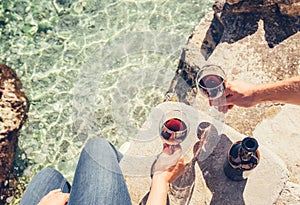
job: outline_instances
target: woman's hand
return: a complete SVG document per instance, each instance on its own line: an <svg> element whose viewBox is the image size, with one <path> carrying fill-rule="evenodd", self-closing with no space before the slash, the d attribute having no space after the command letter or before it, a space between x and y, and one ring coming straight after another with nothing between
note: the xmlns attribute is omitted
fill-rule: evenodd
<svg viewBox="0 0 300 205"><path fill-rule="evenodd" d="M64 205L68 202L69 198L69 193L64 193L60 190L62 189L56 189L51 191L41 199L41 201L37 204L40 205Z"/></svg>
<svg viewBox="0 0 300 205"><path fill-rule="evenodd" d="M166 204L168 189L169 191L169 184L183 174L185 170L185 164L183 159L181 158L176 164L161 172L155 172L152 178L152 183L150 193L147 201L147 205L164 205Z"/></svg>
<svg viewBox="0 0 300 205"><path fill-rule="evenodd" d="M177 163L166 170L164 171L153 175L153 183L163 183L168 185L184 173L185 169L185 166L184 159L180 158Z"/></svg>

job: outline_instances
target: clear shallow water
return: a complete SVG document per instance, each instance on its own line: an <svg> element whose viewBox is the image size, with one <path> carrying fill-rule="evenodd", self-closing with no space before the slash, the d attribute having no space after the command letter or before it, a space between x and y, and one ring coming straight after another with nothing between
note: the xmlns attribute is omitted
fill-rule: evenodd
<svg viewBox="0 0 300 205"><path fill-rule="evenodd" d="M24 187L33 175L42 168L48 166L57 168L71 181L78 156L82 146L86 139L101 134L118 146L131 137L142 124L152 108L163 101L166 92L174 75L180 54L180 49L186 42L194 27L210 9L214 1L190 0L163 0L145 1L83 0L74 1L68 0L30 0L12 1L0 0L0 27L1 31L0 42L0 60L16 70L23 83L24 90L29 98L31 104L28 121L23 128L20 135L16 171L20 176L20 190Z"/></svg>

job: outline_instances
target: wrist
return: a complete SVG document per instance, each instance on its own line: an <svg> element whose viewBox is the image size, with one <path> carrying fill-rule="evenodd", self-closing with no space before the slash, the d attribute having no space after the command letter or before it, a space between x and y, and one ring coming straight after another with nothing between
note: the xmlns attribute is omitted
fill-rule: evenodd
<svg viewBox="0 0 300 205"><path fill-rule="evenodd" d="M152 182L152 186L159 187L162 189L166 190L167 192L169 189L169 182L167 181L166 180L161 174L155 174L157 175L153 175Z"/></svg>
<svg viewBox="0 0 300 205"><path fill-rule="evenodd" d="M154 176L153 174L150 191L147 202L147 205L151 205L166 204L167 202L167 197L169 189L169 184L162 176L158 176L162 174L155 174Z"/></svg>
<svg viewBox="0 0 300 205"><path fill-rule="evenodd" d="M255 100L256 104L266 102L273 102L280 101L280 100L284 94L284 92L280 92L282 88L281 89L282 84L281 86L282 81L278 83L261 84L256 86L254 92Z"/></svg>

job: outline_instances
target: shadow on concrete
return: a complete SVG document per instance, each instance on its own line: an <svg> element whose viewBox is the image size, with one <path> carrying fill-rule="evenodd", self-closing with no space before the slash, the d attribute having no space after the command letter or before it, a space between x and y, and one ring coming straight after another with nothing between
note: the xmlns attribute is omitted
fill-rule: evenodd
<svg viewBox="0 0 300 205"><path fill-rule="evenodd" d="M224 165L227 159L227 153L232 143L230 139L224 134L219 135L219 134L215 126L207 122L198 124L201 125L205 125L202 130L203 131L197 133L198 138L201 138L195 143L193 151L194 155L192 160L186 164L186 168L184 174L171 183L169 195L171 204L177 205L188 205L192 197L197 198L194 191L196 176L194 164L198 164L202 172L206 185L210 190L212 194L212 198L209 205L219 205L223 204L238 205L245 205L243 195L247 180L239 181L232 181L225 176L223 169Z"/></svg>
<svg viewBox="0 0 300 205"><path fill-rule="evenodd" d="M264 23L265 39L271 49L289 37L300 31L300 16L297 16L282 14L277 4L266 5L258 1L242 1L239 3L234 5L222 4L215 4L213 8L215 12L214 17L203 41L201 47L201 52L204 57L207 60L219 43L226 42L231 44L247 36L255 33L258 28L258 23L261 19Z"/></svg>
<svg viewBox="0 0 300 205"><path fill-rule="evenodd" d="M207 186L210 190L213 195L211 200L210 205L218 205L222 204L239 205L244 205L245 203L243 198L243 194L247 181L247 180L236 182L238 181L232 181L226 177L223 171L223 167L227 157L227 153L232 143L229 138L225 135L221 133L220 139L217 145L212 153L203 161L197 162L202 172Z"/></svg>

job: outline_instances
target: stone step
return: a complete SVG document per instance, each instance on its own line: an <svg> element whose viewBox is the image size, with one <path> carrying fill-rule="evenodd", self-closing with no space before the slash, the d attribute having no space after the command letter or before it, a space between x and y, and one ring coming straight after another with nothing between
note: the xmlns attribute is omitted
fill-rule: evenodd
<svg viewBox="0 0 300 205"><path fill-rule="evenodd" d="M227 156L227 152L232 142L240 140L247 136L239 133L232 128L216 120L191 106L182 103L174 102L165 102L154 108L144 126L138 134L131 139L129 148L121 162L121 166L125 176L132 199L133 204L137 204L149 190L151 180L150 177L150 168L155 158L160 152L162 148L162 141L158 135L159 122L163 112L179 108L188 114L190 125L190 131L187 138L182 144L185 161L188 162L193 156L192 150L194 145L197 141L196 132L198 124L204 121L209 122L217 128L218 134L213 135L210 139L210 143L200 155L197 162L195 187L190 204L228 204L232 205L237 204L254 205L270 205L275 203L288 179L289 173L284 163L279 157L266 147L260 146L261 159L257 168L255 168L247 180L239 182L232 181L227 178L223 171L223 166ZM170 194L173 204L177 204L175 198Z"/></svg>

